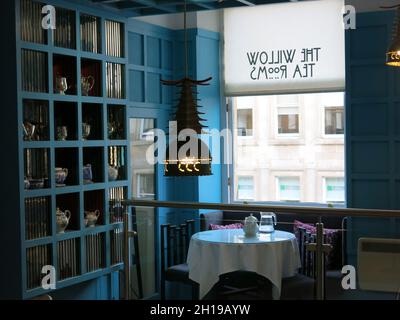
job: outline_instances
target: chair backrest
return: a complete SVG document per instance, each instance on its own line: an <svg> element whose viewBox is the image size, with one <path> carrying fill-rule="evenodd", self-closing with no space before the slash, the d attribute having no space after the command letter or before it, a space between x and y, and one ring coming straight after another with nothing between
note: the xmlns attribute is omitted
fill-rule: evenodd
<svg viewBox="0 0 400 320"><path fill-rule="evenodd" d="M189 245L190 239L194 232L194 228L195 220L187 220L185 223L178 225L165 224L161 225L161 239L160 243L161 247L161 270L164 271L171 266L187 262L186 261Z"/></svg>
<svg viewBox="0 0 400 320"><path fill-rule="evenodd" d="M299 247L301 262L301 266L300 273L310 277L315 277L316 272L315 271L315 252L308 251L306 247L307 243L315 243L315 235L306 230L305 228L300 227L298 228L299 236Z"/></svg>

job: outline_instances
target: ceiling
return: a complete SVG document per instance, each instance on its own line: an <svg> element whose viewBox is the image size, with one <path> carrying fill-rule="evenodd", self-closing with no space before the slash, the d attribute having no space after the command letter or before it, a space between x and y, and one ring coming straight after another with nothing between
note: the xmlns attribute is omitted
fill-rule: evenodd
<svg viewBox="0 0 400 320"><path fill-rule="evenodd" d="M89 0L94 4L118 11L122 15L129 17L156 15L182 12L184 7L183 4L184 0ZM279 3L293 1L298 1L296 0L187 0L187 7L188 11L213 10L234 7L264 4Z"/></svg>
<svg viewBox="0 0 400 320"><path fill-rule="evenodd" d="M73 1L83 3L91 3L91 5L105 8L126 17L133 17L168 14L182 12L184 7L183 4L184 0L71 0ZM248 6L277 3L303 1L311 1L309 0L187 0L188 11L194 11L213 10L233 7ZM357 12L383 10L379 6L388 6L400 3L400 0L345 0L346 4L354 5L357 11Z"/></svg>

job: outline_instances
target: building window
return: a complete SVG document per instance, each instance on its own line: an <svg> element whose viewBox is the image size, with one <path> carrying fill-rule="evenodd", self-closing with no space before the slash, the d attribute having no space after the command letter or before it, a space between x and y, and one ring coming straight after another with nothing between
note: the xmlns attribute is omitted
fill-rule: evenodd
<svg viewBox="0 0 400 320"><path fill-rule="evenodd" d="M299 202L300 200L300 181L299 177L278 177L277 180L277 197L279 201L288 201Z"/></svg>
<svg viewBox="0 0 400 320"><path fill-rule="evenodd" d="M345 199L345 189L344 178L342 177L328 177L323 180L325 180L324 187L324 199L326 203L344 203Z"/></svg>
<svg viewBox="0 0 400 320"><path fill-rule="evenodd" d="M298 134L299 132L299 108L297 107L278 107L278 133L281 134Z"/></svg>
<svg viewBox="0 0 400 320"><path fill-rule="evenodd" d="M238 178L237 191L237 200L254 200L254 178L251 176L239 176Z"/></svg>
<svg viewBox="0 0 400 320"><path fill-rule="evenodd" d="M325 134L329 135L333 135L344 134L344 108L342 107L326 107L325 110Z"/></svg>
<svg viewBox="0 0 400 320"><path fill-rule="evenodd" d="M137 183L138 197L141 198L154 199L155 194L154 191L154 174L152 173L141 173L137 174Z"/></svg>
<svg viewBox="0 0 400 320"><path fill-rule="evenodd" d="M237 112L237 134L239 137L252 136L253 134L253 110L251 109L238 109Z"/></svg>

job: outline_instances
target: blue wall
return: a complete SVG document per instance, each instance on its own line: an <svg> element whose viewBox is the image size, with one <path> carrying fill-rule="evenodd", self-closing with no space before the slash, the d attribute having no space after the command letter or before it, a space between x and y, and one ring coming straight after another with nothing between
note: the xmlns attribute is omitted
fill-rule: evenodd
<svg viewBox="0 0 400 320"><path fill-rule="evenodd" d="M394 15L392 11L384 12L365 13L357 15L357 29L346 31L346 166L347 188L347 206L354 208L385 209L400 209L400 126L398 122L400 118L400 69L391 67L385 66L385 54L391 40ZM349 263L356 264L357 244L359 237L375 237L398 238L400 233L400 224L397 219L371 218L350 218L348 228L348 245Z"/></svg>

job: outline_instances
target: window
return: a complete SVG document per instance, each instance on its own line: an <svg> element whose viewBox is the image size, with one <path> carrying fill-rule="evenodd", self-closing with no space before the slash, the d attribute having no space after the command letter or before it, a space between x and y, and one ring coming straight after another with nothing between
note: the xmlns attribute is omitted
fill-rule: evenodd
<svg viewBox="0 0 400 320"><path fill-rule="evenodd" d="M344 167L345 167L344 135L335 135L333 140L331 135L324 135L325 113L327 107L341 110L344 118L344 92L338 92L284 95L274 95L238 97L232 98L231 105L231 118L234 138L232 140L234 144L228 148L233 151L232 179L235 183L230 190L231 201L255 201L259 202L280 201L306 201L312 203L324 203L335 200L332 196L323 194L325 177L333 176L340 177L345 177ZM243 143L240 138L241 132L235 129L243 126L238 124L239 118L246 118L239 110L246 112L251 110L252 116L252 129L257 128L257 135L253 135L250 143ZM316 188L316 179L320 179L320 184ZM343 201L343 196L336 201ZM343 124L345 119L341 118ZM279 134L277 127L279 123ZM302 125L300 130L300 121Z"/></svg>
<svg viewBox="0 0 400 320"><path fill-rule="evenodd" d="M329 135L333 135L344 134L344 108L342 107L326 107L325 110L325 134Z"/></svg>
<svg viewBox="0 0 400 320"><path fill-rule="evenodd" d="M142 118L140 119L136 119L135 121L135 125L131 127L131 132L133 136L132 137L134 141L144 140L145 141L153 141L154 139L154 119L150 119Z"/></svg>
<svg viewBox="0 0 400 320"><path fill-rule="evenodd" d="M237 200L254 200L254 180L252 176L239 176L238 178L237 193Z"/></svg>
<svg viewBox="0 0 400 320"><path fill-rule="evenodd" d="M324 194L325 202L328 203L344 203L345 199L345 191L344 178L342 177L328 177L330 178L325 178L324 189Z"/></svg>
<svg viewBox="0 0 400 320"><path fill-rule="evenodd" d="M278 133L281 134L298 134L299 132L299 114L298 107L278 107Z"/></svg>
<svg viewBox="0 0 400 320"><path fill-rule="evenodd" d="M278 187L277 190L277 199L280 201L292 201L296 202L300 201L300 181L299 177L278 177L277 180Z"/></svg>
<svg viewBox="0 0 400 320"><path fill-rule="evenodd" d="M238 109L237 112L237 134L239 137L252 136L253 134L253 110L251 109Z"/></svg>
<svg viewBox="0 0 400 320"><path fill-rule="evenodd" d="M152 173L139 173L141 174L137 174L137 183L138 197L141 198L154 199L155 194L154 193L154 174Z"/></svg>

